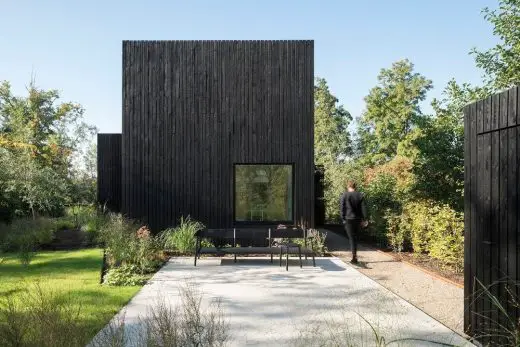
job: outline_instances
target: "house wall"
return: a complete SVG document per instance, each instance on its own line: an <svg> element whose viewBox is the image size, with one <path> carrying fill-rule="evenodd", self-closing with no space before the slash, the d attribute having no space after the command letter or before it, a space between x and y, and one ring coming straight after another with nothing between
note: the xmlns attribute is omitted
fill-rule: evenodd
<svg viewBox="0 0 520 347"><path fill-rule="evenodd" d="M140 219L156 230L175 224L179 217L189 215L213 228L233 226L233 163L294 163L294 211L295 223L302 218L314 226L313 89L314 41L123 41L122 212L131 217Z"/></svg>
<svg viewBox="0 0 520 347"><path fill-rule="evenodd" d="M98 170L97 181L97 202L114 212L120 212L121 206L121 162L122 138L121 134L97 134L97 166Z"/></svg>

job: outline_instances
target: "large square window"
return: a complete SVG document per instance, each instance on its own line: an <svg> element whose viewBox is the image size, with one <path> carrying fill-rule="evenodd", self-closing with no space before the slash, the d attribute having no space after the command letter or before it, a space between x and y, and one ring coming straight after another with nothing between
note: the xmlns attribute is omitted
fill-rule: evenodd
<svg viewBox="0 0 520 347"><path fill-rule="evenodd" d="M234 181L235 195L234 199L235 207L235 221L240 222L293 222L293 166L289 164L235 164L234 169Z"/></svg>

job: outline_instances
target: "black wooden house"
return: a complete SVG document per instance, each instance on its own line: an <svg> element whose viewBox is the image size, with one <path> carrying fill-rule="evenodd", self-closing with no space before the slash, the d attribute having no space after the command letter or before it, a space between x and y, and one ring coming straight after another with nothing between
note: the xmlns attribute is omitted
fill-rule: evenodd
<svg viewBox="0 0 520 347"><path fill-rule="evenodd" d="M176 224L181 216L190 216L213 228L253 225L306 222L310 226L314 226L314 186L313 117L314 43L310 40L278 40L274 41L123 41L122 134L98 134L98 201L113 210L142 221L156 231Z"/></svg>

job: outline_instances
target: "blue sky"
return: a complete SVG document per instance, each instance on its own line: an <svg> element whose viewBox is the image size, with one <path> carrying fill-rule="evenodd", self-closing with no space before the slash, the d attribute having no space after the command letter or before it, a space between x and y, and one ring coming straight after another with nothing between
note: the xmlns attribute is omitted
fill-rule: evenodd
<svg viewBox="0 0 520 347"><path fill-rule="evenodd" d="M164 1L103 1L3 0L0 9L0 79L12 82L15 93L22 95L33 74L39 87L60 89L63 100L78 102L86 108L86 121L97 126L101 132L121 132L121 40L133 39L315 39L315 74L327 80L333 92L354 117L360 115L364 108L363 98L376 83L380 68L389 67L396 60L408 58L415 64L416 70L432 80L435 88L428 97L438 97L449 79L454 78L461 82L481 83L481 74L468 52L472 47L489 48L496 42L491 27L482 17L481 10L484 6L497 7L498 0L428 0L288 1L276 0Z"/></svg>

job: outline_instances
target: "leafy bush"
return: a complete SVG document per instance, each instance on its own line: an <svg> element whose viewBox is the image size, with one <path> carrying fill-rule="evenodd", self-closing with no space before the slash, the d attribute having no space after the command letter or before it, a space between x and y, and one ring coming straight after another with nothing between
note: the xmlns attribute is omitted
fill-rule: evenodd
<svg viewBox="0 0 520 347"><path fill-rule="evenodd" d="M410 237L411 242L414 252L419 253L428 253L431 234L431 219L430 208L432 207L429 203L421 202L422 201L410 203L404 206L401 219L401 228L403 233L407 233Z"/></svg>
<svg viewBox="0 0 520 347"><path fill-rule="evenodd" d="M97 212L94 206L86 205L75 205L69 206L66 210L66 214L67 218L73 222L78 228L82 226L92 220L97 216Z"/></svg>
<svg viewBox="0 0 520 347"><path fill-rule="evenodd" d="M141 285L145 284L149 276L140 273L141 269L135 265L121 265L123 266L113 268L108 270L104 277L103 282L104 284L112 286L132 286Z"/></svg>
<svg viewBox="0 0 520 347"><path fill-rule="evenodd" d="M314 251L317 256L323 256L327 252L327 248L325 245L325 241L327 234L326 232L322 232L316 229L307 229L307 247ZM300 245L301 247L305 247L305 241L303 238L293 239L287 239L283 238L278 240L282 242L293 242Z"/></svg>
<svg viewBox="0 0 520 347"><path fill-rule="evenodd" d="M309 229L308 232L308 241L310 242L310 246L312 250L316 253L316 255L320 256L324 255L327 251L327 247L325 246L325 242L327 234L326 232L320 232L319 230L313 229Z"/></svg>
<svg viewBox="0 0 520 347"><path fill-rule="evenodd" d="M40 246L52 242L54 236L55 224L53 220L46 218L38 218L34 219L28 218L15 219L11 224L0 226L0 245L3 251L18 252L23 265L29 265L33 253Z"/></svg>
<svg viewBox="0 0 520 347"><path fill-rule="evenodd" d="M430 240L428 250L430 256L440 260L445 264L459 271L463 271L464 249L464 224L463 215L455 211L446 204L441 206L436 206L429 212L435 216L431 222L431 229Z"/></svg>
<svg viewBox="0 0 520 347"><path fill-rule="evenodd" d="M396 177L386 173L381 173L374 177L366 186L364 191L367 203L367 207L370 218L370 223L369 227L374 231L376 235L382 238L386 238L387 222L385 217L388 211L396 211L400 209L400 204L396 196Z"/></svg>
<svg viewBox="0 0 520 347"><path fill-rule="evenodd" d="M339 201L341 194L346 190L346 181L349 179L353 180L359 183L361 191L363 188L363 169L355 163L351 162L341 163L329 165L326 168L324 174L324 191L325 213L325 220L329 223L341 223L339 212Z"/></svg>
<svg viewBox="0 0 520 347"><path fill-rule="evenodd" d="M164 260L160 251L158 239L150 235L149 231L144 232L145 228L141 227L134 221L125 218L119 214L111 214L106 222L100 230L100 240L104 243L109 267L113 269L119 267L126 266L125 270L120 270L124 272L132 271L139 275L154 271Z"/></svg>
<svg viewBox="0 0 520 347"><path fill-rule="evenodd" d="M403 207L402 215L392 215L388 217L389 223L389 237L395 250L401 250L407 241L411 242L414 252L425 253L433 258L438 259L441 263L458 271L463 269L464 224L462 214L455 211L447 205L439 205L433 202L427 201L420 201L407 204Z"/></svg>
<svg viewBox="0 0 520 347"><path fill-rule="evenodd" d="M408 229L400 227L401 219L401 215L394 213L388 209L385 216L387 223L387 236L389 244L394 251L400 252L404 250L406 242L410 240L410 236L408 233Z"/></svg>
<svg viewBox="0 0 520 347"><path fill-rule="evenodd" d="M76 205L66 208L66 216L64 219L73 224L75 228L81 229L85 233L90 244L94 244L97 243L100 230L107 221L107 216L102 213L97 211L96 207L92 205Z"/></svg>
<svg viewBox="0 0 520 347"><path fill-rule="evenodd" d="M185 253L193 252L195 245L196 240L195 235L196 232L204 227L203 223L193 220L188 216L187 218L181 217L180 223L177 227L164 230L159 236L162 244L165 249L171 249L176 250L180 252Z"/></svg>
<svg viewBox="0 0 520 347"><path fill-rule="evenodd" d="M57 218L55 221L55 228L57 231L64 230L72 230L76 229L76 226L73 221L66 217L60 217L62 218Z"/></svg>

